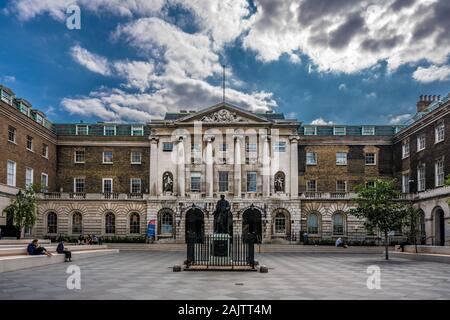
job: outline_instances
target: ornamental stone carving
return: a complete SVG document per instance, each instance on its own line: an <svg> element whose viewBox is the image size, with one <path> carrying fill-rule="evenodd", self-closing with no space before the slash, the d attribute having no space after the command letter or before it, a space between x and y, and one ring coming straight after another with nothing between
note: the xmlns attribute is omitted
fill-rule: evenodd
<svg viewBox="0 0 450 320"><path fill-rule="evenodd" d="M202 119L203 122L238 122L243 121L243 119L233 112L231 112L225 109L223 109L205 116Z"/></svg>

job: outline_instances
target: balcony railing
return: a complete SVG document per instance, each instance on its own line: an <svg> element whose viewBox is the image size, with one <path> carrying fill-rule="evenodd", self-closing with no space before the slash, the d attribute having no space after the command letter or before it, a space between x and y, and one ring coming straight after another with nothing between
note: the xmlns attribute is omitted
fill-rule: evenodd
<svg viewBox="0 0 450 320"><path fill-rule="evenodd" d="M103 193L102 196L103 194L103 199L111 199L115 200L119 199L119 193Z"/></svg>
<svg viewBox="0 0 450 320"><path fill-rule="evenodd" d="M69 198L72 199L86 199L86 193L72 192L74 193L69 193Z"/></svg>
<svg viewBox="0 0 450 320"><path fill-rule="evenodd" d="M346 199L353 199L357 197L357 193L347 192L305 192L300 195L300 199L321 199L325 200Z"/></svg>

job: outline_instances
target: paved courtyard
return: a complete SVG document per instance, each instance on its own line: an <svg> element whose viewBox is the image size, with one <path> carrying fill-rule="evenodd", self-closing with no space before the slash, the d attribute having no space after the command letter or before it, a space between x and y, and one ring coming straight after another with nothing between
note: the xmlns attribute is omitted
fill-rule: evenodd
<svg viewBox="0 0 450 320"><path fill-rule="evenodd" d="M185 256L180 253L142 252L124 252L114 255L85 259L72 262L81 268L81 290L67 290L66 285L68 264L60 264L0 274L0 299L450 299L450 269L448 264L408 260L397 258L387 262L379 254L307 254L303 253L261 254L257 257L261 263L269 267L269 274L253 272L187 272L173 273L171 267L182 262ZM366 285L367 277L367 266L378 265L381 269L381 290L369 290Z"/></svg>

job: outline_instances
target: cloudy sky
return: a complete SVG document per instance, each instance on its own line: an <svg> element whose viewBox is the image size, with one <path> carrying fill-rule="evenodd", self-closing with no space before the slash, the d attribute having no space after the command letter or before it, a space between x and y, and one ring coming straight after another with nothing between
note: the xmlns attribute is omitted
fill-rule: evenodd
<svg viewBox="0 0 450 320"><path fill-rule="evenodd" d="M14 90L17 96L24 97L56 122L95 121L119 121L142 122L161 117L168 111L200 109L222 101L222 64L227 65L227 101L253 111L274 110L306 123L379 124L402 123L415 113L415 104L420 94L447 95L450 91L450 0L132 0L0 0L0 82ZM73 3L81 9L81 30L71 30L66 27L67 9Z"/></svg>

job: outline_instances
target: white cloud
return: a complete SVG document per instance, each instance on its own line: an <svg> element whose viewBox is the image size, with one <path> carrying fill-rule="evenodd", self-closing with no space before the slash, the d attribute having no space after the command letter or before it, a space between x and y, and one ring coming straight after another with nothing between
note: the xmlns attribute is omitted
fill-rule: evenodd
<svg viewBox="0 0 450 320"><path fill-rule="evenodd" d="M339 85L339 91L347 91L347 87L346 84L343 83Z"/></svg>
<svg viewBox="0 0 450 320"><path fill-rule="evenodd" d="M85 67L89 70L95 73L98 73L105 76L111 74L110 65L106 58L96 54L94 54L83 48L78 45L71 48L71 54L74 59L81 65Z"/></svg>
<svg viewBox="0 0 450 320"><path fill-rule="evenodd" d="M428 83L436 81L445 81L450 80L450 66L436 66L434 65L427 68L419 67L413 74L413 78L417 81L425 83Z"/></svg>
<svg viewBox="0 0 450 320"><path fill-rule="evenodd" d="M409 114L403 114L401 115L391 115L390 118L389 123L392 124L396 125L405 123L407 121L413 117L413 115Z"/></svg>
<svg viewBox="0 0 450 320"><path fill-rule="evenodd" d="M312 125L331 125L335 123L331 121L327 121L325 120L321 117L317 119L316 119L311 122Z"/></svg>
<svg viewBox="0 0 450 320"><path fill-rule="evenodd" d="M118 75L127 80L126 87L131 88L136 88L143 92L147 89L150 88L151 84L156 78L154 67L153 63L142 61L118 61L114 63L114 68Z"/></svg>
<svg viewBox="0 0 450 320"><path fill-rule="evenodd" d="M377 94L375 92L371 92L367 94L366 93L366 97L369 99L375 99L377 98Z"/></svg>
<svg viewBox="0 0 450 320"><path fill-rule="evenodd" d="M5 82L8 83L12 83L16 81L16 78L13 76L5 75L7 76L0 77L0 80Z"/></svg>

